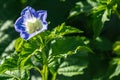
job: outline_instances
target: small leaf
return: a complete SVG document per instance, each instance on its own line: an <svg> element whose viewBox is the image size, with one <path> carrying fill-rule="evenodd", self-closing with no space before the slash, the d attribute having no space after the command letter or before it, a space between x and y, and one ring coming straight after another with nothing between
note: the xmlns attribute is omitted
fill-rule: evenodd
<svg viewBox="0 0 120 80"><path fill-rule="evenodd" d="M15 49L18 53L21 49L20 48L22 47L24 40L22 38L18 38L15 42Z"/></svg>
<svg viewBox="0 0 120 80"><path fill-rule="evenodd" d="M109 79L113 79L112 78L119 75L120 73L120 58L114 58L112 61L110 66L113 67L115 66L114 70L112 72L109 77ZM110 69L111 69L111 68L110 67Z"/></svg>
<svg viewBox="0 0 120 80"><path fill-rule="evenodd" d="M51 33L50 37L61 37L65 35L76 33L82 33L84 32L76 28L70 26L66 26L64 22L63 24L62 24L59 26L53 29Z"/></svg>
<svg viewBox="0 0 120 80"><path fill-rule="evenodd" d="M89 47L85 46L78 46L76 50L77 51L81 51L87 53L94 53Z"/></svg>
<svg viewBox="0 0 120 80"><path fill-rule="evenodd" d="M120 55L120 41L116 41L113 46L113 51L115 54Z"/></svg>
<svg viewBox="0 0 120 80"><path fill-rule="evenodd" d="M118 65L115 70L115 71L112 75L111 74L109 78L111 79L111 78L119 75L120 73L120 65Z"/></svg>

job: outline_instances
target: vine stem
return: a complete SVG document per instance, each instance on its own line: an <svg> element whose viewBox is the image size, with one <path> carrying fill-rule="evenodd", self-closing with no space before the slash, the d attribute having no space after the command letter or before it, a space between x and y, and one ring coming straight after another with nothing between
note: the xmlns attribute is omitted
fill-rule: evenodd
<svg viewBox="0 0 120 80"><path fill-rule="evenodd" d="M45 49L46 44L44 42L41 36L39 36L39 37L41 44L40 48L39 49L41 52L43 60L43 69L41 71L42 80L48 80L48 62L46 54Z"/></svg>
<svg viewBox="0 0 120 80"><path fill-rule="evenodd" d="M42 78L42 80L48 80L48 63L47 59L44 48L43 47L42 52L43 64L43 68L41 72Z"/></svg>

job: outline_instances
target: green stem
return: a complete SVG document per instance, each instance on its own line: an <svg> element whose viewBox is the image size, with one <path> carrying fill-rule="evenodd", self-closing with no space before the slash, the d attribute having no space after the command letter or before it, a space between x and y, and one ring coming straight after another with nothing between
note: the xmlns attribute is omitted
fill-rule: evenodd
<svg viewBox="0 0 120 80"><path fill-rule="evenodd" d="M37 67L33 67L41 74L42 74L41 70Z"/></svg>
<svg viewBox="0 0 120 80"><path fill-rule="evenodd" d="M43 66L42 79L43 80L48 80L48 67L49 66L45 65Z"/></svg>
<svg viewBox="0 0 120 80"><path fill-rule="evenodd" d="M24 65L28 59L38 51L38 49L36 49L32 52L34 53L32 53L25 58L25 59L21 61L20 68L23 69L24 69Z"/></svg>
<svg viewBox="0 0 120 80"><path fill-rule="evenodd" d="M42 48L42 52L43 64L43 68L41 76L42 74L42 80L48 80L48 63L47 58L44 47Z"/></svg>
<svg viewBox="0 0 120 80"><path fill-rule="evenodd" d="M39 49L41 51L43 60L43 68L41 72L42 80L48 80L48 63L46 54L45 49L46 44L44 43L42 38L43 37L39 36L40 42L41 40L41 45Z"/></svg>
<svg viewBox="0 0 120 80"><path fill-rule="evenodd" d="M54 73L52 76L52 80L56 80L57 73Z"/></svg>

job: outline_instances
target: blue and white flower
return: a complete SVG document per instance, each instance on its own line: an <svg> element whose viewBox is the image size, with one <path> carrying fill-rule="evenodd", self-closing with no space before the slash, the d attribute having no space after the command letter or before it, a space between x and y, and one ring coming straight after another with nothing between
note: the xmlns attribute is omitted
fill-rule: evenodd
<svg viewBox="0 0 120 80"><path fill-rule="evenodd" d="M21 15L16 21L14 25L15 26L15 30L18 32L20 32L20 36L26 40L30 39L31 38L39 33L43 32L43 31L47 30L47 20L46 22L47 15L47 11L43 10L35 11L35 9L31 8L33 7L27 6L26 8L22 10Z"/></svg>

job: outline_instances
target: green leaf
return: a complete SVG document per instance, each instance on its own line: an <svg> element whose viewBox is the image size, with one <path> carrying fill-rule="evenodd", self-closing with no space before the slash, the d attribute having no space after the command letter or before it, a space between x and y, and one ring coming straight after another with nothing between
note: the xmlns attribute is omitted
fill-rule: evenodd
<svg viewBox="0 0 120 80"><path fill-rule="evenodd" d="M17 62L18 64L17 60L18 62L18 55L15 55L11 57L12 58L5 59L3 63L1 64L0 69L0 74L1 74L8 70L12 70L11 71L17 68L18 66Z"/></svg>
<svg viewBox="0 0 120 80"><path fill-rule="evenodd" d="M23 69L25 68L25 63L28 67L30 65L31 67L32 63L31 60L28 59L32 58L30 57L36 54L38 50L37 48L36 50L35 50L30 54L25 57L20 59L20 68ZM29 60L29 63L26 64L26 62L28 62Z"/></svg>
<svg viewBox="0 0 120 80"><path fill-rule="evenodd" d="M27 41L23 40L22 38L18 38L15 43L15 48L16 52L20 55L20 59L19 60L27 59L25 60L27 60L29 56L30 59L30 56L34 55L32 53L36 52L38 48L39 49L42 45L41 46L41 41L38 34L37 36L36 36L31 39Z"/></svg>
<svg viewBox="0 0 120 80"><path fill-rule="evenodd" d="M111 51L113 43L112 45L112 42L110 40L104 37L98 37L94 40L91 40L91 47L96 50L103 51L101 52L107 51Z"/></svg>
<svg viewBox="0 0 120 80"><path fill-rule="evenodd" d="M85 72L82 70L86 68L86 66L79 66L75 65L71 66L67 66L67 63L66 66L62 67L61 66L58 70L58 74L63 74L65 76L69 76L70 77L76 75L83 74Z"/></svg>
<svg viewBox="0 0 120 80"><path fill-rule="evenodd" d="M84 42L86 38L82 37L78 37L80 36L76 37L75 36L73 37L64 37L60 39L56 39L51 42L52 54L53 55L58 55L68 53L66 52L75 50L78 46L84 46L85 45Z"/></svg>
<svg viewBox="0 0 120 80"><path fill-rule="evenodd" d="M94 21L93 19L93 24L94 38L95 38L99 36L103 28L106 21L109 21L109 17L111 9L105 9L105 10L97 12L98 13L93 14L93 17Z"/></svg>
<svg viewBox="0 0 120 80"><path fill-rule="evenodd" d="M9 79L10 78L11 80L15 79L19 80L20 79L24 79L28 80L29 76L28 77L29 73L28 71L31 67L30 65L28 68L28 64L24 70L22 70L20 69L19 60L19 55L15 53L9 58L5 59L3 63L1 64L0 69L0 78L1 80L5 80L7 77Z"/></svg>
<svg viewBox="0 0 120 80"><path fill-rule="evenodd" d="M28 41L23 40L22 38L18 38L15 43L15 49L16 51L19 55L18 62L19 60L20 69L24 69L26 65L29 66L29 65L33 65L30 59L31 59L31 56L35 54L37 50L40 46L40 42L38 41L40 41L38 37L39 36L35 36L35 37L31 39ZM26 64L26 62L27 62L27 63Z"/></svg>
<svg viewBox="0 0 120 80"><path fill-rule="evenodd" d="M19 57L19 61L20 69L25 70L23 69L27 69L27 67L31 68L35 65L32 63L36 63L36 59L32 60L34 59L32 57L36 55L40 56L37 54L41 54L39 52L41 51L39 50L41 46L42 48L42 44L41 41L39 37L41 35L38 35L34 37L28 41L24 41L21 48L19 49L19 53L17 54L21 55ZM43 62L39 62L39 64L41 63Z"/></svg>
<svg viewBox="0 0 120 80"><path fill-rule="evenodd" d="M0 76L0 80L14 80L14 78L9 75L5 74L1 75Z"/></svg>
<svg viewBox="0 0 120 80"><path fill-rule="evenodd" d="M113 45L113 52L119 56L120 54L120 41L116 41Z"/></svg>
<svg viewBox="0 0 120 80"><path fill-rule="evenodd" d="M13 71L8 71L1 75L0 74L0 79L3 80L29 80L30 76L28 73L30 73L26 70L20 70L22 71L16 70L11 70Z"/></svg>
<svg viewBox="0 0 120 80"><path fill-rule="evenodd" d="M21 51L21 47L22 47L24 40L22 38L18 38L17 40L16 38L15 45L14 44L15 48L16 52L17 52Z"/></svg>
<svg viewBox="0 0 120 80"><path fill-rule="evenodd" d="M99 36L103 28L106 21L109 21L111 14L112 9L111 5L110 7L108 3L112 1L102 0L98 1L100 0L85 0L87 1L83 1L77 2L75 7L70 13L69 17L72 17L78 15L82 13L86 14L88 17L91 16L93 17L93 22L92 23L94 35L93 37L95 38Z"/></svg>
<svg viewBox="0 0 120 80"><path fill-rule="evenodd" d="M120 65L118 65L115 70L113 74L112 75L111 74L109 78L111 79L112 78L119 75L120 73Z"/></svg>
<svg viewBox="0 0 120 80"><path fill-rule="evenodd" d="M56 38L57 38L61 37L65 35L76 33L82 33L84 32L76 28L70 26L66 26L64 22L63 24L62 24L59 26L53 29L49 37L53 38L51 37Z"/></svg>
<svg viewBox="0 0 120 80"><path fill-rule="evenodd" d="M83 58L83 56L87 56L86 52L87 53L92 53L94 52L83 43L86 41L86 38L82 37L65 37L63 38L57 39L52 41L51 44L51 48L49 52L49 58L48 56L49 65L48 65L51 72L51 73L55 74L53 73L56 73L57 70L59 70L59 74L63 74L67 75L67 74L66 70L65 73L62 73L62 69L63 70L61 66L61 69L59 69L60 65L64 64L62 62L63 59L67 60L69 56L70 56L79 54L79 56L80 56ZM73 74L71 76L79 74L80 74L84 73L81 71L87 66L79 66L79 63L76 63L78 61L79 62L80 57L78 59L77 57L75 58L74 56L73 60L71 56L71 60L77 61L75 62L73 62L77 64L74 65L68 65L71 67L69 68L68 66L68 69L66 65L66 68L64 68L69 70L71 68L75 67L75 68L72 73L70 70L70 73L68 71L68 75L69 74ZM85 64L87 64L87 60L84 64L84 61L83 60L84 65ZM67 62L70 64L71 64L72 61L69 61L71 62ZM78 53L82 53L80 54Z"/></svg>
<svg viewBox="0 0 120 80"><path fill-rule="evenodd" d="M82 49L78 50L76 54L71 55L66 58L65 59L60 65L57 72L59 73L57 74L63 74L61 75L72 77L70 76L80 75L84 74L84 69L87 68L88 62L88 52L87 54L85 50L84 52L85 49L80 50Z"/></svg>
<svg viewBox="0 0 120 80"><path fill-rule="evenodd" d="M86 53L94 53L89 47L85 46L78 46L76 50L76 51L80 52L79 51Z"/></svg>
<svg viewBox="0 0 120 80"><path fill-rule="evenodd" d="M78 46L83 45L84 45L84 38L76 37L63 37L65 38L56 39L52 41L51 40L51 45L49 53L48 62L49 60L49 66L52 70L56 70L52 72L56 72L57 69L60 63L59 61L60 59L68 56L69 55L75 54L75 50L76 50Z"/></svg>
<svg viewBox="0 0 120 80"><path fill-rule="evenodd" d="M84 0L86 1L81 1L76 3L75 7L71 10L69 17L69 18L75 16L76 16L82 13L86 13L89 14L91 12L92 8L96 7L98 5L97 1L89 0Z"/></svg>
<svg viewBox="0 0 120 80"><path fill-rule="evenodd" d="M15 49L17 53L18 54L12 54L14 55L9 58L4 60L6 61L0 66L0 71L1 75L3 73L9 72L7 71L11 72L11 74L12 77L20 78L20 79L24 78L22 79L28 78L25 80L28 80L29 76L28 77L29 73L28 74L29 68L30 70L33 66L33 64L31 60L31 56L34 56L32 55L37 54L38 48L40 47L40 43L41 44L39 39L37 35L36 37L33 38L28 41L23 40L22 38L18 38L15 43ZM13 71L13 75L12 73ZM6 74L9 74L10 75L9 73Z"/></svg>
<svg viewBox="0 0 120 80"><path fill-rule="evenodd" d="M113 74L110 74L109 78L112 79L114 77L119 75L120 73L120 58L114 58L112 61L111 65L109 66L114 67L112 66L116 65L112 73Z"/></svg>

